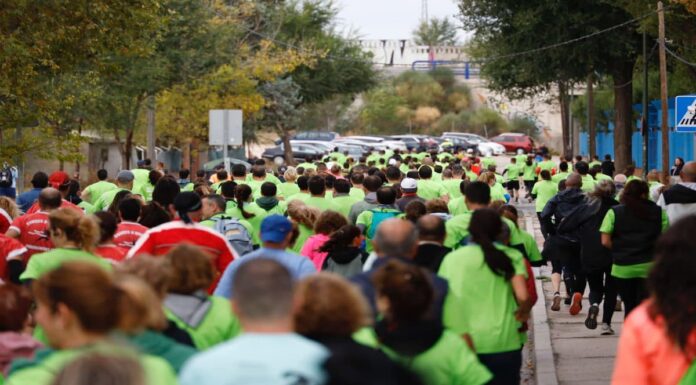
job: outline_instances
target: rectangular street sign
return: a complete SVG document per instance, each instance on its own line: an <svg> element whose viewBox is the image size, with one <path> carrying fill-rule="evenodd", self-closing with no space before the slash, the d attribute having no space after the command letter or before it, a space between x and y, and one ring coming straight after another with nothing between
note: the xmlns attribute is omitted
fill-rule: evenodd
<svg viewBox="0 0 696 385"><path fill-rule="evenodd" d="M209 145L223 146L226 141L228 145L241 146L242 144L242 119L243 117L242 110L209 110ZM227 140L225 140L225 136L227 136Z"/></svg>
<svg viewBox="0 0 696 385"><path fill-rule="evenodd" d="M692 133L696 132L696 95L688 95L684 96L677 96L675 106L675 131L683 133Z"/></svg>

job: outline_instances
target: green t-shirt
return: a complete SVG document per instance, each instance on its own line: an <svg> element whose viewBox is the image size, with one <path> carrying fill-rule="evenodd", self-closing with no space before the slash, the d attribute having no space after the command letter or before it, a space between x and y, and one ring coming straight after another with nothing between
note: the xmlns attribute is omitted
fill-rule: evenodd
<svg viewBox="0 0 696 385"><path fill-rule="evenodd" d="M529 232L519 229L519 232L524 241L523 244L529 260L531 262L537 262L542 260L542 256L539 249L536 241L533 236Z"/></svg>
<svg viewBox="0 0 696 385"><path fill-rule="evenodd" d="M410 171L408 164L401 164L399 167L400 171L405 175L408 171Z"/></svg>
<svg viewBox="0 0 696 385"><path fill-rule="evenodd" d="M419 179L417 182L417 195L423 199L428 200L440 198L447 194L447 191L443 185L439 182L435 181L431 179Z"/></svg>
<svg viewBox="0 0 696 385"><path fill-rule="evenodd" d="M482 168L482 170L487 171L488 171L488 167L492 165L496 165L495 159L494 158L490 156L483 157L480 161Z"/></svg>
<svg viewBox="0 0 696 385"><path fill-rule="evenodd" d="M94 208L94 206L88 202L83 200L77 206L81 208L84 212L86 214L93 214L95 213Z"/></svg>
<svg viewBox="0 0 696 385"><path fill-rule="evenodd" d="M536 212L542 212L544 208L550 199L558 193L558 184L551 181L544 180L540 180L534 184L532 191L532 195L536 195L536 199L535 206Z"/></svg>
<svg viewBox="0 0 696 385"><path fill-rule="evenodd" d="M296 254L300 254L303 247L307 240L310 236L314 235L313 229L306 226L302 224L298 224L299 230L299 235L294 245L290 250L296 253Z"/></svg>
<svg viewBox="0 0 696 385"><path fill-rule="evenodd" d="M311 169L312 170L316 170L316 165L315 165L312 163L304 162L297 165L297 168L301 167L307 170Z"/></svg>
<svg viewBox="0 0 696 385"><path fill-rule="evenodd" d="M567 178L570 174L569 172L560 172L554 175L553 175L551 180L553 181L557 186L559 182L563 180L566 180Z"/></svg>
<svg viewBox="0 0 696 385"><path fill-rule="evenodd" d="M304 192L301 191L297 193L286 198L286 202L288 202L288 203L293 200L298 200L303 202L310 198L312 196L308 193Z"/></svg>
<svg viewBox="0 0 696 385"><path fill-rule="evenodd" d="M358 216L356 222L356 226L363 227L365 236L368 240L366 247L366 251L369 253L373 251L373 246L370 240L369 234L370 230L373 225L373 220L374 214L372 210L388 213L394 213L394 217L402 212L398 210L383 207L379 207L374 209L361 212Z"/></svg>
<svg viewBox="0 0 696 385"><path fill-rule="evenodd" d="M147 182L140 185L138 190L134 190L134 193L141 195L146 202L150 202L152 200L152 196L154 189L155 186L153 185L148 181Z"/></svg>
<svg viewBox="0 0 696 385"><path fill-rule="evenodd" d="M252 191L252 195L253 199L256 199L262 197L261 193L260 188L261 190L261 185L267 181L263 181L251 180L252 181L248 181L244 184L246 184L250 187Z"/></svg>
<svg viewBox="0 0 696 385"><path fill-rule="evenodd" d="M613 178L603 173L598 173L595 175L595 179L598 181L607 180L613 182Z"/></svg>
<svg viewBox="0 0 696 385"><path fill-rule="evenodd" d="M177 385L176 375L170 365L161 358L149 355L139 354L132 350L106 342L100 342L86 347L63 350L44 349L37 352L33 360L22 360L14 361L5 385L48 385L52 384L57 374L66 366L74 360L84 354L101 353L107 355L134 357L142 365L145 375L145 384L150 385Z"/></svg>
<svg viewBox="0 0 696 385"><path fill-rule="evenodd" d="M448 208L450 215L455 216L469 212L469 210L466 204L464 195L454 199L451 199L448 203Z"/></svg>
<svg viewBox="0 0 696 385"><path fill-rule="evenodd" d="M525 163L523 166L523 180L528 181L532 181L536 179L536 163L534 162L533 161L531 165L527 165L525 161Z"/></svg>
<svg viewBox="0 0 696 385"><path fill-rule="evenodd" d="M338 152L333 152L329 154L329 158L332 160L336 161L339 165L344 166L342 165L346 162L347 158L345 154Z"/></svg>
<svg viewBox="0 0 696 385"><path fill-rule="evenodd" d="M602 163L599 161L595 161L597 160L590 162L588 165L591 170L594 166L601 166Z"/></svg>
<svg viewBox="0 0 696 385"><path fill-rule="evenodd" d="M339 212L347 218L349 217L350 210L352 206L356 203L360 201L360 200L351 196L347 194L342 195L334 196L331 202L331 210Z"/></svg>
<svg viewBox="0 0 696 385"><path fill-rule="evenodd" d="M613 264L611 273L614 277L626 279L637 278L647 278L649 272L652 266L652 262L651 262L632 265L621 265ZM609 210L605 216L600 227L599 232L607 234L613 234L615 223L615 215L614 210ZM663 232L666 231L669 226L669 220L666 212L662 209L661 218L661 227Z"/></svg>
<svg viewBox="0 0 696 385"><path fill-rule="evenodd" d="M233 338L241 333L241 327L239 321L232 311L232 306L229 300L221 297L211 296L207 299L212 303L203 319L196 327L192 326L183 321L168 309L164 308L168 319L172 321L180 328L188 332L192 339L196 348L202 351Z"/></svg>
<svg viewBox="0 0 696 385"><path fill-rule="evenodd" d="M525 154L519 154L515 156L516 159L518 164L520 165L524 165L524 164L528 158L529 157Z"/></svg>
<svg viewBox="0 0 696 385"><path fill-rule="evenodd" d="M507 192L503 186L499 183L495 183L491 188L490 191L491 201L500 201L507 202L505 195Z"/></svg>
<svg viewBox="0 0 696 385"><path fill-rule="evenodd" d="M478 177L478 175L472 171L468 170L470 171L466 171L466 175L470 182L471 181L476 181Z"/></svg>
<svg viewBox="0 0 696 385"><path fill-rule="evenodd" d="M19 278L23 281L37 279L44 274L61 266L64 262L73 261L81 261L93 263L102 267L106 270L111 271L112 265L106 260L80 249L56 248L42 253L33 255L30 259L25 270Z"/></svg>
<svg viewBox="0 0 696 385"><path fill-rule="evenodd" d="M139 169L133 169L130 171L134 174L133 189L134 191L138 191L141 185L142 185L148 182L150 170L146 169L142 169L138 168Z"/></svg>
<svg viewBox="0 0 696 385"><path fill-rule="evenodd" d="M286 199L286 200L290 197L296 194L300 193L300 189L298 185L294 183L285 182L278 185L278 195Z"/></svg>
<svg viewBox="0 0 696 385"><path fill-rule="evenodd" d="M507 181L511 181L518 180L520 176L523 172L523 166L520 165L516 163L511 163L506 167L505 172L505 180Z"/></svg>
<svg viewBox="0 0 696 385"><path fill-rule="evenodd" d="M451 218L445 223L446 229L446 238L443 246L453 249L460 247L462 241L469 237L469 225L473 211L466 211L466 212L456 215Z"/></svg>
<svg viewBox="0 0 696 385"><path fill-rule="evenodd" d="M320 197L311 196L304 201L307 206L316 208L321 211L331 210L333 207L332 198Z"/></svg>
<svg viewBox="0 0 696 385"><path fill-rule="evenodd" d="M84 189L83 194L88 194L89 196L88 203L94 204L105 192L116 189L117 187L116 185L107 181L99 181L95 183L88 186Z"/></svg>
<svg viewBox="0 0 696 385"><path fill-rule="evenodd" d="M186 186L181 187L181 192L190 192L194 191L194 187L195 187L194 183L190 182L185 185Z"/></svg>
<svg viewBox="0 0 696 385"><path fill-rule="evenodd" d="M461 179L449 179L442 181L442 184L445 188L451 200L457 198L462 197L462 194L460 190L460 185L462 181Z"/></svg>
<svg viewBox="0 0 696 385"><path fill-rule="evenodd" d="M118 188L104 192L97 201L93 204L93 208L94 212L104 211L110 206L114 199L117 194L122 191L127 189L116 187ZM132 191L137 191L136 189Z"/></svg>
<svg viewBox="0 0 696 385"><path fill-rule="evenodd" d="M591 192L595 189L596 182L592 176L588 174L583 176L582 177L582 185L581 190L585 192Z"/></svg>
<svg viewBox="0 0 696 385"><path fill-rule="evenodd" d="M351 187L349 194L350 196L358 199L359 200L363 200L365 196L365 193L363 189L361 188Z"/></svg>
<svg viewBox="0 0 696 385"><path fill-rule="evenodd" d="M396 362L418 375L424 384L441 385L480 385L488 383L492 378L492 374L478 359L476 353L472 351L461 337L450 331L445 329L439 340L427 350L415 356L404 356L381 344L373 330L365 327L354 334L354 339L360 343L380 350Z"/></svg>
<svg viewBox="0 0 696 385"><path fill-rule="evenodd" d="M543 161L538 164L538 169L539 167L540 171L546 170L550 172L552 172L556 167L556 163L551 160L547 160Z"/></svg>
<svg viewBox="0 0 696 385"><path fill-rule="evenodd" d="M486 354L508 352L520 349L524 343L524 338L518 330L521 325L515 318L515 312L518 306L510 282L503 277L494 273L485 262L483 251L479 245L469 245L452 252L445 257L440 267L438 275L448 280L449 290L444 309L444 324L456 334L470 333L478 354ZM522 255L519 251L500 245L495 246L510 258L514 268L514 274L527 277L526 267Z"/></svg>

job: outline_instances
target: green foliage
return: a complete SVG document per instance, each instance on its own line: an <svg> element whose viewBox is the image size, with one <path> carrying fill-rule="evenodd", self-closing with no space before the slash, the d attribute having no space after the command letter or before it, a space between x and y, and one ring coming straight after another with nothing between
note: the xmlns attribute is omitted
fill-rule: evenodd
<svg viewBox="0 0 696 385"><path fill-rule="evenodd" d="M437 18L432 18L428 21L422 21L419 25L417 29L413 31L413 37L416 44L432 47L437 46L453 45L457 44L457 27L446 17L441 19Z"/></svg>
<svg viewBox="0 0 696 385"><path fill-rule="evenodd" d="M395 92L395 88L388 86L383 86L368 92L364 97L365 106L362 110L360 116L364 126L364 131L371 134L378 133L393 133L402 132L403 128L408 126L408 120L410 113L405 100Z"/></svg>
<svg viewBox="0 0 696 385"><path fill-rule="evenodd" d="M529 136L534 137L538 135L538 128L536 122L529 117L523 116L516 116L511 119L508 123L510 132L521 133L525 134Z"/></svg>

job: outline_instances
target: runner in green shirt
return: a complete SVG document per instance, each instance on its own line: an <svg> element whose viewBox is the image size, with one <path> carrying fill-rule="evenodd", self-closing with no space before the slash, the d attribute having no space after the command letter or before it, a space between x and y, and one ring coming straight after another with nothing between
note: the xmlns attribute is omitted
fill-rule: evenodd
<svg viewBox="0 0 696 385"><path fill-rule="evenodd" d="M550 154L548 154L544 156L544 160L538 164L539 171L544 170L548 170L552 175L555 173L555 169L556 165L553 161Z"/></svg>
<svg viewBox="0 0 696 385"><path fill-rule="evenodd" d="M480 162L483 170L488 170L490 166L494 166L496 165L496 161L495 160L491 155L484 156L486 157L481 158Z"/></svg>
<svg viewBox="0 0 696 385"><path fill-rule="evenodd" d="M283 176L284 176L285 181L278 185L278 195L287 201L288 198L300 192L300 189L296 182L298 178L298 176L295 168L291 166L287 168Z"/></svg>
<svg viewBox="0 0 696 385"><path fill-rule="evenodd" d="M124 190L133 191L134 176L131 171L126 170L118 173L116 180L117 188L105 192L94 202L93 207L94 212L106 210L110 206L113 201L115 196L119 192Z"/></svg>
<svg viewBox="0 0 696 385"><path fill-rule="evenodd" d="M360 200L356 198L349 195L350 187L349 182L345 179L337 179L334 185L335 192L332 200L331 201L332 205L331 209L340 213L347 218L349 217L350 210L352 206Z"/></svg>
<svg viewBox="0 0 696 385"><path fill-rule="evenodd" d="M554 175L552 175L551 180L557 185L561 180L565 180L570 174L568 171L568 163L564 161L562 161L559 165L559 169L560 171Z"/></svg>
<svg viewBox="0 0 696 385"><path fill-rule="evenodd" d="M530 202L532 201L531 192L535 183L537 179L536 168L536 164L532 158L528 157L524 164L523 169L523 179L525 187L526 193L526 197Z"/></svg>
<svg viewBox="0 0 696 385"><path fill-rule="evenodd" d="M386 220L396 217L402 213L396 208L394 204L396 200L396 191L390 187L385 186L378 189L376 194L377 198L378 206L369 210L364 211L357 216L356 225L366 235L367 245L367 253L373 252L372 240L380 223Z"/></svg>
<svg viewBox="0 0 696 385"><path fill-rule="evenodd" d="M507 166L503 172L508 191L512 200L513 197L516 203L519 199L519 188L520 190L519 179L523 172L523 165L517 163L517 159L513 156L510 160L511 163Z"/></svg>
<svg viewBox="0 0 696 385"><path fill-rule="evenodd" d="M356 172L353 172L351 176L351 182L352 186L349 193L350 196L359 200L363 200L365 196L365 191L362 185L364 180L364 174Z"/></svg>
<svg viewBox="0 0 696 385"><path fill-rule="evenodd" d="M558 193L558 184L552 181L550 174L547 170L543 170L540 174L542 180L536 182L532 190L532 196L536 199L535 206L537 214L542 212L547 202L554 196Z"/></svg>
<svg viewBox="0 0 696 385"><path fill-rule="evenodd" d="M532 304L526 283L527 271L522 255L516 250L494 243L500 235L502 224L499 214L489 208L473 212L470 228L473 244L456 250L447 255L443 261L438 274L448 280L450 291L445 303L444 316L445 325L454 332L460 335L466 333L470 334L479 357L484 366L489 360L506 361L505 367L489 367L498 383L513 384L520 383L519 373L521 365L521 349L525 341L519 330L528 319Z"/></svg>
<svg viewBox="0 0 696 385"><path fill-rule="evenodd" d="M440 183L432 180L432 170L429 166L425 165L418 170L420 178L417 182L417 192L418 196L425 200L436 199L443 199L448 202L448 193L444 186Z"/></svg>
<svg viewBox="0 0 696 385"><path fill-rule="evenodd" d="M326 186L324 178L318 176L314 176L309 179L308 184L309 191L311 196L303 201L308 206L313 207L321 211L332 209L332 198L327 198L326 193Z"/></svg>
<svg viewBox="0 0 696 385"><path fill-rule="evenodd" d="M108 174L106 170L101 169L97 171L97 177L99 181L86 187L82 192L81 199L93 205L105 192L116 189L118 187L112 183L107 181Z"/></svg>

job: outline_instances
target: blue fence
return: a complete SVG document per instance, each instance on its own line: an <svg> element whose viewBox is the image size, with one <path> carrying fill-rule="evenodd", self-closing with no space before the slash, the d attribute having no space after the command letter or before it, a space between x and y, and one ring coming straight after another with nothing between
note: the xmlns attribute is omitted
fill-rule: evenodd
<svg viewBox="0 0 696 385"><path fill-rule="evenodd" d="M478 78L480 74L480 68L478 64L461 61L450 61L438 60L432 61L424 60L422 61L414 61L412 64L412 70L417 71L430 71L439 67L445 67L451 69L454 74L458 76L463 76L465 79Z"/></svg>
<svg viewBox="0 0 696 385"><path fill-rule="evenodd" d="M661 110L659 101L652 101L649 105L648 130L648 157L649 169L661 170L662 154L662 138L660 129L661 123ZM694 159L694 149L696 136L692 133L678 133L670 131L669 137L670 145L670 165L676 157L681 157L688 161ZM603 132L595 134L597 155L603 158L604 155L609 154L614 157L613 123L609 123L609 132ZM643 161L643 139L640 131L635 131L632 137L632 157L634 164L638 167L642 167ZM580 153L586 156L589 152L588 133L583 131L580 136ZM674 125L674 99L669 100L668 125L672 131ZM641 105L635 105L634 109L639 112L643 109ZM636 124L637 129L641 128L640 119Z"/></svg>

